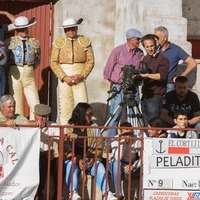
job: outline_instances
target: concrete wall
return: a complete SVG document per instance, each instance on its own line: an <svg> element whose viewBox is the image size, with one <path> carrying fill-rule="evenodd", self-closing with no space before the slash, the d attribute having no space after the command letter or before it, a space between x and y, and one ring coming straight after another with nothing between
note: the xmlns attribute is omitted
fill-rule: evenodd
<svg viewBox="0 0 200 200"><path fill-rule="evenodd" d="M183 16L187 18L188 22L187 26L187 30L188 38L191 39L200 39L200 28L199 30L200 24L200 1L198 0L184 0L181 2L183 2L182 6L183 10Z"/></svg>
<svg viewBox="0 0 200 200"><path fill-rule="evenodd" d="M60 28L64 19L68 17L73 17L77 19L81 17L84 19L83 23L79 27L79 34L84 34L91 38L93 45L95 56L95 66L88 78L87 82L89 97L89 102L94 106L94 112L98 114L98 124L103 126L105 119L107 99L108 97L107 91L109 90L109 83L103 79L103 70L108 57L112 49L116 46L125 42L126 42L125 35L127 29L133 27L138 29L145 34L149 33L153 33L153 29L158 26L161 25L168 27L170 34L170 41L174 42L181 46L189 53L191 53L191 44L187 42L187 20L182 17L182 0L136 0L95 0L91 1L81 0L60 0L55 4L54 29L55 37L63 34L62 28ZM195 74L192 77L194 81Z"/></svg>

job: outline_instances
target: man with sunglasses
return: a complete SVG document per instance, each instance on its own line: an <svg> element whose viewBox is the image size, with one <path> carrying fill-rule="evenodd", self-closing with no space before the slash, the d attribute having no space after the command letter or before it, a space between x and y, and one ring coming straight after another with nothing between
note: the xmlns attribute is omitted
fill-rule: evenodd
<svg viewBox="0 0 200 200"><path fill-rule="evenodd" d="M176 74L179 61L184 61L186 65L186 68L182 71L180 75L183 76L188 76L191 72L197 68L197 64L195 60L186 52L181 47L176 44L170 42L169 39L169 32L167 28L163 26L160 26L154 29L154 34L158 36L159 38L159 42L161 46L161 50L166 57L168 58L169 62L168 80L167 87L167 92L174 90L174 85L177 74Z"/></svg>
<svg viewBox="0 0 200 200"><path fill-rule="evenodd" d="M24 115L24 111L23 106L24 106L23 99L23 92L30 108L30 119L32 120L34 117L34 106L39 103L39 98L38 91L36 85L34 76L34 72L35 68L39 65L40 61L40 42L34 38L29 36L28 28L36 23L35 19L31 17L31 20L24 16L17 17L12 25L12 29L16 29L17 35L10 38L6 41L6 45L8 50L8 58L9 72L8 76L9 92L14 98L16 102L16 112L21 115Z"/></svg>
<svg viewBox="0 0 200 200"><path fill-rule="evenodd" d="M93 50L90 39L82 35L78 35L78 27L82 21L82 19L76 20L72 18L64 20L63 25L65 36L62 36L55 40L52 50L51 59L51 67L58 79L58 93L59 117L58 122L63 125L68 123L68 121L71 117L72 112L75 105L80 102L87 102L88 98L86 84L85 80L90 73L94 66L94 55Z"/></svg>

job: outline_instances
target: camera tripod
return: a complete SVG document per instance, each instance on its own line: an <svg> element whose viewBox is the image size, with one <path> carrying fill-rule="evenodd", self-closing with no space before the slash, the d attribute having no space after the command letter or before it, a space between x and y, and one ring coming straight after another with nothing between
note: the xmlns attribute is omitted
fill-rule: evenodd
<svg viewBox="0 0 200 200"><path fill-rule="evenodd" d="M123 99L118 105L112 114L109 118L104 125L104 126L108 126L108 125L116 115L119 111L121 114L119 115L123 115L122 114L126 107L126 117L128 122L134 127L142 127L144 126L144 122L142 116L142 114L139 108L138 102L135 99L135 93L131 92L132 93L128 93L124 92L123 95ZM117 91L107 100L110 100L115 96L120 93L121 89ZM134 130L134 136L140 137L139 136L139 130ZM101 134L103 133L105 129L103 129L105 128L101 129Z"/></svg>

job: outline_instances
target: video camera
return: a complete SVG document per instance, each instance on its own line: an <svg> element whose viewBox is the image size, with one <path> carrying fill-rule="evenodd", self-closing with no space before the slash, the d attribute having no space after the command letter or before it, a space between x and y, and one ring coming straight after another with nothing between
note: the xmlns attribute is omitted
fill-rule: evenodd
<svg viewBox="0 0 200 200"><path fill-rule="evenodd" d="M148 73L148 68L146 63L144 62L140 62L140 66L139 69L136 69L134 65L125 65L122 69L123 74L122 76L122 80L123 82L121 88L122 90L123 88L124 100L129 106L134 106L136 102L135 99L135 95L137 91L138 87L141 83L143 79L143 77L139 75Z"/></svg>
<svg viewBox="0 0 200 200"><path fill-rule="evenodd" d="M122 78L123 82L122 87L125 91L135 91L136 88L135 87L139 85L140 85L142 78L141 76L136 76L134 75L144 74L148 73L148 68L146 63L145 62L141 62L140 64L140 68L136 70L134 65L125 65L122 69L123 74Z"/></svg>
<svg viewBox="0 0 200 200"><path fill-rule="evenodd" d="M148 68L146 63L144 62L140 62L140 66L139 69L136 69L134 65L125 65L122 69L123 74L122 77L122 84L118 90L116 87L114 87L107 92L109 93L113 93L112 95L107 101L111 100L114 97L122 90L123 90L124 97L123 95L124 102L125 102L130 106L134 106L135 104L135 95L137 91L138 86L140 85L143 79L141 76L138 75L148 73Z"/></svg>

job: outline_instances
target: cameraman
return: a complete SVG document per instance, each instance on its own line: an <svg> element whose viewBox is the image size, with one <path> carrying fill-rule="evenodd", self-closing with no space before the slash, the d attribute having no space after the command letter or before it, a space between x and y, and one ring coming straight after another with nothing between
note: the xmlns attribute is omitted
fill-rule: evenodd
<svg viewBox="0 0 200 200"><path fill-rule="evenodd" d="M156 36L152 34L147 34L142 38L141 42L145 49L147 53L143 60L147 65L149 73L145 74L141 74L138 76L143 76L141 77L145 78L143 83L142 90L141 108L143 116L145 126L147 126L150 119L160 116L160 114L163 98L166 92L167 82L168 72L169 62L167 58L160 52L160 45L159 45L157 36Z"/></svg>
<svg viewBox="0 0 200 200"><path fill-rule="evenodd" d="M121 45L120 45L113 49L107 61L106 65L104 69L104 79L108 80L109 81L111 85L111 89L115 95L114 98L111 99L110 108L109 112L111 116L117 107L123 100L123 91L121 90L122 78L122 68L126 65L134 65L137 70L143 57L143 52L142 50L138 48L141 37L142 39L142 34L139 30L132 28L130 28L126 33L127 42ZM122 109L117 112L110 122L108 126L118 126L122 112ZM107 135L108 136L112 137L116 135L117 134L115 129L109 129Z"/></svg>

